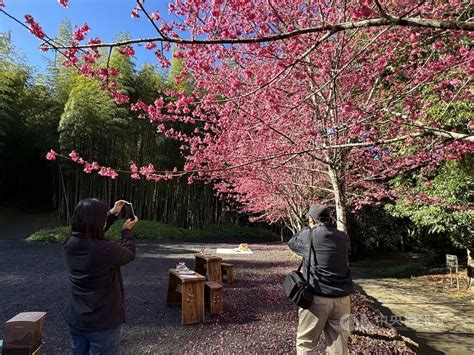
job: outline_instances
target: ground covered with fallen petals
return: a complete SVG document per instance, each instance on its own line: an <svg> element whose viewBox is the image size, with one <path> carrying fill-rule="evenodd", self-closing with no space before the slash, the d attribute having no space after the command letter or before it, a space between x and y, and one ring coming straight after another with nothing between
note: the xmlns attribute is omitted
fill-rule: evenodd
<svg viewBox="0 0 474 355"><path fill-rule="evenodd" d="M467 277L467 268L460 268L458 275L459 285L459 291L456 287L456 275L454 271L451 277L448 270L433 270L425 275L417 276L414 280L422 285L425 285L435 291L444 294L462 302L468 302L474 305L474 280L470 282L473 284L468 288L470 279Z"/></svg>
<svg viewBox="0 0 474 355"><path fill-rule="evenodd" d="M282 295L281 279L298 265L298 261L284 244L251 244L254 255L237 256L231 255L223 256L224 260L234 264L236 283L224 286L224 314L212 317L207 313L205 322L197 325L180 326L180 307L166 307L165 302L169 268L173 268L179 260L184 260L188 266L193 266L193 255L204 247L210 251L218 247L234 247L233 245L217 244L140 244L138 257L134 262L122 268L125 287L127 322L122 329L122 351L126 354L197 353L294 353L297 322L297 308ZM30 244L22 241L0 240L0 320L1 324L21 311L48 311L44 340L46 354L64 354L69 352L69 335L60 313L67 299L67 279L61 244ZM412 352L394 328L383 322L383 318L363 295L356 293L353 297L353 311L357 326L350 339L350 353L408 353ZM319 351L324 351L322 338ZM0 338L4 335L1 328Z"/></svg>

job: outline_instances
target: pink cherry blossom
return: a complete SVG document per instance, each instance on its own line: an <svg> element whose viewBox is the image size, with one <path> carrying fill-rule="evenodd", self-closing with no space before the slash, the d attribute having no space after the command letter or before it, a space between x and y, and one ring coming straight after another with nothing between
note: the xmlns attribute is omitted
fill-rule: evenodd
<svg viewBox="0 0 474 355"><path fill-rule="evenodd" d="M98 38L91 38L87 43L92 45L97 44L99 44L103 42Z"/></svg>
<svg viewBox="0 0 474 355"><path fill-rule="evenodd" d="M151 50L155 48L156 48L156 44L153 42L148 42L145 46L146 49Z"/></svg>
<svg viewBox="0 0 474 355"><path fill-rule="evenodd" d="M131 13L131 17L134 18L138 18L140 17L139 12L139 7L135 7L132 11Z"/></svg>
<svg viewBox="0 0 474 355"><path fill-rule="evenodd" d="M85 162L84 168L83 171L88 174L89 174L93 171L92 166L93 165L88 162Z"/></svg>
<svg viewBox="0 0 474 355"><path fill-rule="evenodd" d="M31 15L24 15L26 23L30 26L30 32L40 39L42 39L45 37L45 33L43 31L41 27L34 19Z"/></svg>
<svg viewBox="0 0 474 355"><path fill-rule="evenodd" d="M152 163L147 166L142 166L139 171L141 175L147 176L152 174L155 173L155 169Z"/></svg>
<svg viewBox="0 0 474 355"><path fill-rule="evenodd" d="M76 152L77 151L72 150L74 151L72 151L69 153L69 157L75 162L78 162L80 158Z"/></svg>
<svg viewBox="0 0 474 355"><path fill-rule="evenodd" d="M129 96L128 96L117 91L113 91L111 94L117 104L124 104L129 102Z"/></svg>
<svg viewBox="0 0 474 355"><path fill-rule="evenodd" d="M155 105L157 109L162 109L164 106L164 101L163 97L158 98L160 99L155 100L154 105Z"/></svg>
<svg viewBox="0 0 474 355"><path fill-rule="evenodd" d="M135 50L130 46L124 46L119 49L119 53L120 53L125 56L130 57L134 56L135 54Z"/></svg>
<svg viewBox="0 0 474 355"><path fill-rule="evenodd" d="M47 153L46 158L48 160L56 160L57 153L52 149Z"/></svg>
<svg viewBox="0 0 474 355"><path fill-rule="evenodd" d="M137 166L132 160L130 163L130 171L133 173L138 173L139 171Z"/></svg>
<svg viewBox="0 0 474 355"><path fill-rule="evenodd" d="M73 34L73 36L76 41L82 41L87 35L90 30L89 26L86 24L83 25L78 27L77 26Z"/></svg>
<svg viewBox="0 0 474 355"><path fill-rule="evenodd" d="M112 179L116 179L116 178L118 175L118 173L113 169L109 167L101 167L98 173L100 175L105 177L109 177Z"/></svg>

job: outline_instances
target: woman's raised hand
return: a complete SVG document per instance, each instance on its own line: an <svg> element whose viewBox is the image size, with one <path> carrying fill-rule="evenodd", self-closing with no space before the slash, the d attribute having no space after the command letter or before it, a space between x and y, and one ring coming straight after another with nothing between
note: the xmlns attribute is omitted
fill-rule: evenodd
<svg viewBox="0 0 474 355"><path fill-rule="evenodd" d="M113 208L115 215L119 215L120 214L122 209L124 205L130 203L124 200L119 200L117 201L116 201Z"/></svg>
<svg viewBox="0 0 474 355"><path fill-rule="evenodd" d="M137 216L134 216L136 217L132 220L133 219L127 219L124 223L122 228L124 229L131 230L138 221L139 221Z"/></svg>

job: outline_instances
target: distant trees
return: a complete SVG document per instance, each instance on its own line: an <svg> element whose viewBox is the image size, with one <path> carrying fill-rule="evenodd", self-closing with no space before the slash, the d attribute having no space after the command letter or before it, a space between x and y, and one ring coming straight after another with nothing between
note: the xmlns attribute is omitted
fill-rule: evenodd
<svg viewBox="0 0 474 355"><path fill-rule="evenodd" d="M133 202L141 218L156 220L182 227L200 227L211 224L234 223L239 219L235 212L225 212L223 203L214 194L212 186L201 183L189 185L186 179L156 182L131 180L127 175L113 181L99 176L84 174L82 166L62 161L51 163L44 159L45 154L51 147L66 154L75 149L82 157L91 161L106 162L112 166L128 170L131 158L138 164L152 163L158 169L171 169L175 166L183 166L184 160L176 142L155 133L156 127L147 120L139 119L137 113L123 106L117 106L109 94L102 89L99 80L78 75L76 70L61 65L64 59L60 56L48 64L48 71L35 77L29 67L16 59L9 33L2 33L0 55L0 203L14 204L24 207L59 208L60 219L67 222L78 200L88 196L95 196L110 201L125 197ZM120 55L114 50L110 57L109 67L119 70L117 85L120 92L150 104L155 100L157 94L169 88L180 89L175 86L174 79L181 69L179 61L173 61L174 65L169 73L157 71L153 65L145 65L137 71L131 59ZM72 32L68 21L64 21L59 28L57 40L66 42L70 40Z"/></svg>

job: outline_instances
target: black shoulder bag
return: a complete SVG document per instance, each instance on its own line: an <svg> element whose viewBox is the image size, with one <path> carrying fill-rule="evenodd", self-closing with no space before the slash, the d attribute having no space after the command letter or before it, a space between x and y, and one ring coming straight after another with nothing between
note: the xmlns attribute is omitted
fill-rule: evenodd
<svg viewBox="0 0 474 355"><path fill-rule="evenodd" d="M313 300L313 295L312 288L309 283L310 272L311 262L311 258L313 253L312 232L311 235L311 245L310 250L307 270L305 279L301 271L300 271L304 261L304 257L297 270L294 271L283 280L283 287L285 295L294 303L301 308L306 309L310 307Z"/></svg>

